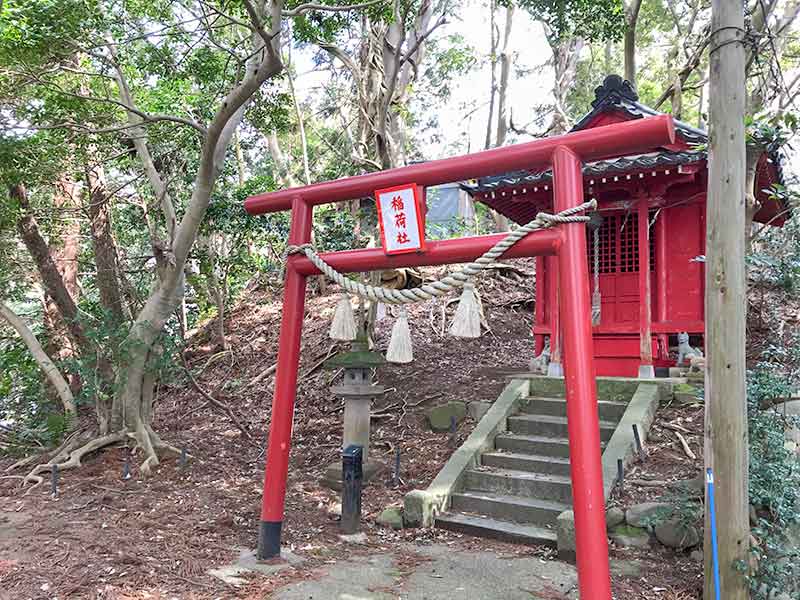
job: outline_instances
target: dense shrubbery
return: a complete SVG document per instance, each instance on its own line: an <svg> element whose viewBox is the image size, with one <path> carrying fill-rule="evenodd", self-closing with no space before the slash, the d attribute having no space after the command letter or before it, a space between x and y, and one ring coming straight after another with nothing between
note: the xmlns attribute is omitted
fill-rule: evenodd
<svg viewBox="0 0 800 600"><path fill-rule="evenodd" d="M772 590L796 593L800 563L798 548L800 528L800 462L795 450L785 447L784 433L787 427L800 425L797 418L787 416L771 407L777 401L785 400L796 388L800 374L797 367L800 362L800 348L794 339L787 344L770 347L756 366L748 374L748 409L750 464L749 492L751 505L755 506L758 517L752 532L758 544L750 548L757 568L751 578L751 588L754 600L767 600Z"/></svg>

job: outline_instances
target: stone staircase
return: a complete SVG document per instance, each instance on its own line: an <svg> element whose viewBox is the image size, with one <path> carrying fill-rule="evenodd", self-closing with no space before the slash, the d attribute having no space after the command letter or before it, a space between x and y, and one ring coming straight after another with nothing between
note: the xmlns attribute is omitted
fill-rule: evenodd
<svg viewBox="0 0 800 600"><path fill-rule="evenodd" d="M494 449L480 455L479 465L464 472L460 491L451 494L449 510L435 517L435 526L442 529L526 544L556 546L556 521L559 514L571 508L571 486L565 398L556 397L535 397L521 398L519 411L507 418L507 432L498 433L494 440ZM613 434L627 407L627 402L615 400L600 400L599 405L601 444L603 448Z"/></svg>

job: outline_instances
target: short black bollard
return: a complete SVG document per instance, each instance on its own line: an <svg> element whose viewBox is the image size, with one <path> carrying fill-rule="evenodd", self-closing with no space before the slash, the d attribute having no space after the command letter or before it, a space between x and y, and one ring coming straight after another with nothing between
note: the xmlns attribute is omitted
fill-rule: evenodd
<svg viewBox="0 0 800 600"><path fill-rule="evenodd" d="M395 457L394 471L393 476L393 483L394 487L399 487L401 483L400 470L401 452L399 444L396 448Z"/></svg>
<svg viewBox="0 0 800 600"><path fill-rule="evenodd" d="M624 470L623 463L623 459L617 459L617 485L621 494L623 492Z"/></svg>
<svg viewBox="0 0 800 600"><path fill-rule="evenodd" d="M58 497L58 487L59 473L59 469L57 464L53 464L51 470L51 495L54 499Z"/></svg>
<svg viewBox="0 0 800 600"><path fill-rule="evenodd" d="M350 445L343 451L342 474L343 487L342 492L342 504L341 529L344 533L349 534L358 532L361 513L361 498L363 470L362 472L363 450L362 446Z"/></svg>
<svg viewBox="0 0 800 600"><path fill-rule="evenodd" d="M642 444L640 436L637 425L633 424L632 426L635 444L637 453L638 453L641 460L644 461L646 457Z"/></svg>
<svg viewBox="0 0 800 600"><path fill-rule="evenodd" d="M130 448L126 448L126 452L123 465L122 478L123 480L127 480L131 478L131 461Z"/></svg>

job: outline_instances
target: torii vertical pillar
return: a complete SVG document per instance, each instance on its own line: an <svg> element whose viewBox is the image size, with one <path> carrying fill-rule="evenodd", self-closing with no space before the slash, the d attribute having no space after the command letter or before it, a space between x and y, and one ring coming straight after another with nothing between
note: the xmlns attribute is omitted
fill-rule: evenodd
<svg viewBox="0 0 800 600"><path fill-rule="evenodd" d="M293 266L300 256L292 255L286 260L283 310L279 340L279 345L270 426L257 554L260 559L280 556L280 543L284 509L299 361L306 289L306 276L298 272ZM295 245L310 243L313 221L313 207L298 197L292 200L291 222L288 243Z"/></svg>
<svg viewBox="0 0 800 600"><path fill-rule="evenodd" d="M582 600L611 600L611 594L601 455L601 444L595 375L593 365L592 331L589 280L586 265L586 223L564 224L565 240L558 255L563 335L563 348L571 478L576 537L576 559L578 568L579 586ZM581 162L578 156L567 147L557 147L553 156L554 211L559 212L583 203L583 184Z"/></svg>

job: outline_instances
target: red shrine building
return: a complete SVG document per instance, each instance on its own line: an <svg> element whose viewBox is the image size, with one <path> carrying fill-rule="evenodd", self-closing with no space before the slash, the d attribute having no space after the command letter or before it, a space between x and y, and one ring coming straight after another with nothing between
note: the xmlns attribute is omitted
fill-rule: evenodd
<svg viewBox="0 0 800 600"><path fill-rule="evenodd" d="M600 218L597 233L587 232L590 285L593 290L597 279L600 295L600 318L593 328L594 357L597 375L651 377L677 362L669 348L677 346L677 333L689 332L693 346L701 346L704 329L704 295L705 215L708 170L706 146L707 132L676 120L676 142L655 152L587 163L583 168L585 200L596 199ZM553 212L552 174L551 170L515 172L481 179L467 187L472 196L520 225L531 221L539 211ZM560 367L561 345L559 320L571 317L558 311L557 264L556 257L536 257L535 352L540 354L549 340L551 364ZM612 74L597 88L592 110L573 127L575 131L662 114L638 102L638 96L629 83ZM779 157L765 154L758 163L757 186L762 207L754 217L757 222L781 225L785 219L785 207L762 191L781 181Z"/></svg>

